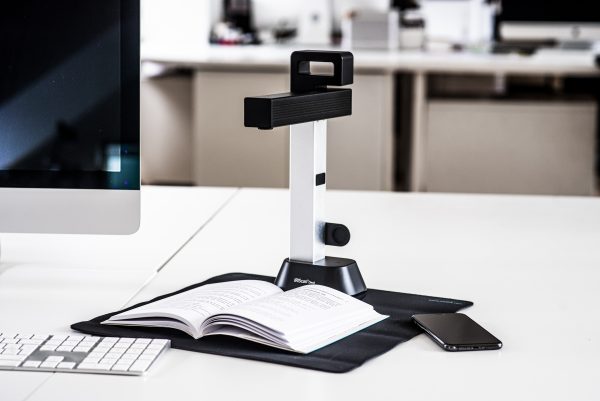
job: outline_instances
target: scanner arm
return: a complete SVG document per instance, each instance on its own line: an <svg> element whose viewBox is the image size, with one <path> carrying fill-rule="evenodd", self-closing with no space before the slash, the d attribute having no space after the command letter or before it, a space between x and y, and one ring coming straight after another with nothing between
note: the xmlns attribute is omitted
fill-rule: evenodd
<svg viewBox="0 0 600 401"><path fill-rule="evenodd" d="M265 130L290 124L290 257L285 260L276 282L280 287L287 289L308 283L318 283L328 285L353 295L365 291L366 287L355 262L350 259L325 257L325 245L344 246L350 241L350 232L345 225L325 222L327 119L352 115L352 90L345 88L329 88L328 85L341 86L353 83L353 55L348 52L326 51L297 51L291 55L291 92L281 94L244 98L244 123L246 127L253 127ZM312 61L333 63L334 75L317 75L311 73L310 65Z"/></svg>

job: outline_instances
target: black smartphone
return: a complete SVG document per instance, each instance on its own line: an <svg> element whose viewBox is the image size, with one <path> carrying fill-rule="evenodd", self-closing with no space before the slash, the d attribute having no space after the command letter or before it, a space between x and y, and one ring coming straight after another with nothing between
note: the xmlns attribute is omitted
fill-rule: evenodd
<svg viewBox="0 0 600 401"><path fill-rule="evenodd" d="M417 314L412 317L416 324L420 327L441 347L447 351L499 350L502 346L502 342L466 315L459 313L442 313L438 314Z"/></svg>

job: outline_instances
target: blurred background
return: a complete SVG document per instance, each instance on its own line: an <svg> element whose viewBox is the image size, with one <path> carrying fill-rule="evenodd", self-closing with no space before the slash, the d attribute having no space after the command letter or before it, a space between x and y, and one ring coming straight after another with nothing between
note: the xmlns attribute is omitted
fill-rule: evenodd
<svg viewBox="0 0 600 401"><path fill-rule="evenodd" d="M600 14L593 0L374 0L142 0L142 181L146 184L257 187L286 187L288 183L288 128L260 131L243 127L243 97L289 91L289 54L296 49L347 49L354 53L353 115L328 122L328 187L333 189L568 195L597 195L600 74L597 57L600 52Z"/></svg>

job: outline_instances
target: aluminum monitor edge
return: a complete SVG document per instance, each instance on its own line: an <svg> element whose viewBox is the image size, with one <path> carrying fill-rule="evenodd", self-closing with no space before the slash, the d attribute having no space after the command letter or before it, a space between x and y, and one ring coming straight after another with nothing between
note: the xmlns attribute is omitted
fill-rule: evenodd
<svg viewBox="0 0 600 401"><path fill-rule="evenodd" d="M0 232L7 233L85 234L118 234L123 235L135 233L138 229L140 224L140 190L73 189L8 188L0 188Z"/></svg>

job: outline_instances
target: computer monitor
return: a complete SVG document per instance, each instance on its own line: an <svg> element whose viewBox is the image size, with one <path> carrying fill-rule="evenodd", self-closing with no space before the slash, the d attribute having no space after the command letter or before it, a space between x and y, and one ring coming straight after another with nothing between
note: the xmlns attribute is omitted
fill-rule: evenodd
<svg viewBox="0 0 600 401"><path fill-rule="evenodd" d="M500 39L507 41L516 40L570 42L588 42L600 40L600 14L598 10L599 4L598 0L577 0L573 1L555 0L501 0L501 9L499 19L499 29Z"/></svg>
<svg viewBox="0 0 600 401"><path fill-rule="evenodd" d="M140 218L139 115L139 0L3 0L0 6L0 232L126 234L138 231Z"/></svg>

